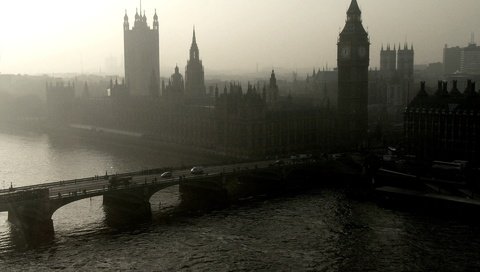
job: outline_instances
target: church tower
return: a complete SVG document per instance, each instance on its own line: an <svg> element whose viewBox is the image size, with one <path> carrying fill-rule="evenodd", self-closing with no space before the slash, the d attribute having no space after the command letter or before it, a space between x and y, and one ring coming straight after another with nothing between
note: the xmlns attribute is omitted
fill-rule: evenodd
<svg viewBox="0 0 480 272"><path fill-rule="evenodd" d="M123 26L124 32L124 48L125 76L126 84L130 95L139 96L159 96L160 77L159 58L159 28L158 17L155 10L153 21L153 26L151 29L147 23L147 18L144 12L139 14L137 10L133 27L130 30L129 18L125 13Z"/></svg>
<svg viewBox="0 0 480 272"><path fill-rule="evenodd" d="M411 80L413 84L414 68L414 51L413 46L412 44L410 50L405 42L404 48L398 50L398 55L397 70L400 75L401 78L404 79Z"/></svg>
<svg viewBox="0 0 480 272"><path fill-rule="evenodd" d="M412 97L411 90L414 85L414 51L412 43L410 50L405 42L404 48L398 50L397 67L397 72L402 92L402 105L407 105L410 101L410 97Z"/></svg>
<svg viewBox="0 0 480 272"><path fill-rule="evenodd" d="M347 144L357 147L366 144L368 129L368 79L369 57L369 48L370 44L368 34L363 27L361 17L361 12L356 0L352 0L348 10L346 24L339 37L337 46L338 78L338 109L341 127L341 131Z"/></svg>
<svg viewBox="0 0 480 272"><path fill-rule="evenodd" d="M380 56L380 71L388 80L391 79L396 72L397 56L397 51L395 45L394 46L393 51L391 48L389 43L385 51L382 45Z"/></svg>
<svg viewBox="0 0 480 272"><path fill-rule="evenodd" d="M202 62L199 56L199 49L196 40L195 29L193 29L193 35L192 42L190 50L190 58L187 63L185 74L185 94L187 98L193 99L197 99L205 97L206 93L206 89L204 79L204 70Z"/></svg>

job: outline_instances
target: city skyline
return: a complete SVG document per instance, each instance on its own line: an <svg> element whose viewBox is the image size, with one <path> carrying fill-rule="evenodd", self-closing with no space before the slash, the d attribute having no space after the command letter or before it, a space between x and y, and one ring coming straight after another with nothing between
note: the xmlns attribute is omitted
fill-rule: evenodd
<svg viewBox="0 0 480 272"><path fill-rule="evenodd" d="M261 70L273 67L292 70L309 68L336 67L336 42L339 31L344 23L345 12L350 0L334 1L304 1L300 3L288 0L279 2L270 0L244 5L242 1L223 2L218 0L212 0L200 3L189 0L171 2L144 0L142 8L146 13L150 27L156 9L159 17L161 77L169 76L177 63L184 74L193 25L196 26L198 43L206 70L223 71L254 72L258 66ZM0 73L38 74L45 73L87 73L106 72L116 59L116 72L123 73L123 36L122 25L125 9L132 20L140 1L104 1L95 4L89 0L76 3L65 3L55 0L39 3L25 0L2 4L6 10L20 11L21 17L13 11L0 18L3 35L0 44ZM468 0L459 4L450 0L439 3L429 0L418 3L414 1L385 1L380 4L372 0L360 0L359 4L363 12L364 26L368 29L372 45L370 68L379 67L379 53L382 45L403 43L414 44L417 64L441 61L444 44L464 46L470 41L470 34L480 22L480 17L475 16L475 7L480 7L478 1ZM462 19L450 20L451 15L462 14ZM111 65L105 64L108 58Z"/></svg>

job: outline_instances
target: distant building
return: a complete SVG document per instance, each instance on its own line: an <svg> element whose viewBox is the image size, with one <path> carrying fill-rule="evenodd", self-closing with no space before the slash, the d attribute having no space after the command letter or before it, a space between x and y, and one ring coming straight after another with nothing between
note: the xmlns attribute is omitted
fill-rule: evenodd
<svg viewBox="0 0 480 272"><path fill-rule="evenodd" d="M404 48L402 50L399 45L397 61L397 74L398 72L400 78L403 82L404 84L406 83L413 84L414 70L414 51L413 46L412 44L410 50L405 42Z"/></svg>
<svg viewBox="0 0 480 272"><path fill-rule="evenodd" d="M47 118L50 123L67 123L71 121L72 114L72 110L74 105L75 97L75 87L74 83L69 82L67 84L62 80L58 80L54 82L46 82L46 96Z"/></svg>
<svg viewBox="0 0 480 272"><path fill-rule="evenodd" d="M151 96L155 97L159 96L160 82L159 53L159 28L158 17L156 11L153 20L153 28L151 29L147 23L147 18L145 14L141 15L136 12L134 26L130 29L129 21L126 13L124 17L124 49L125 71L125 83L129 91L129 94L135 96Z"/></svg>
<svg viewBox="0 0 480 272"><path fill-rule="evenodd" d="M184 91L184 80L182 75L179 71L178 65L177 67L176 65L174 74L172 74L169 80L167 85L163 89L162 96L167 99L172 100L170 99L179 100L183 99Z"/></svg>
<svg viewBox="0 0 480 272"><path fill-rule="evenodd" d="M364 144L367 138L368 126L368 78L369 56L369 48L370 44L368 34L363 27L361 17L361 13L356 0L352 0L349 8L347 12L347 19L346 24L339 37L337 54L338 64L338 109L340 121L343 126L345 140L353 145L359 146Z"/></svg>
<svg viewBox="0 0 480 272"><path fill-rule="evenodd" d="M195 30L194 28L192 42L190 50L190 59L188 60L185 72L185 94L187 98L194 99L200 99L206 96L206 90L204 76L204 70L202 62L199 55L199 49L196 40Z"/></svg>
<svg viewBox="0 0 480 272"><path fill-rule="evenodd" d="M272 70L271 76L270 78L268 90L266 90L266 94L264 96L268 105L273 106L275 106L277 103L279 99L279 89L277 83L277 81L274 70Z"/></svg>
<svg viewBox="0 0 480 272"><path fill-rule="evenodd" d="M454 72L460 71L461 63L461 53L462 49L458 46L449 48L447 44L446 43L443 52L443 61L444 75L451 74L456 73Z"/></svg>
<svg viewBox="0 0 480 272"><path fill-rule="evenodd" d="M335 113L330 109L319 107L306 106L301 103L297 103L293 97L275 97L276 89L275 74L272 70L268 91L266 86L260 93L255 86L249 85L247 91L243 93L240 85L230 85L230 92L225 88L224 93L219 95L215 104L215 121L217 150L226 154L242 157L257 157L274 156L321 150L325 151L331 149L335 131L335 118L331 118ZM269 98L268 92L274 95Z"/></svg>
<svg viewBox="0 0 480 272"><path fill-rule="evenodd" d="M270 73L270 80L249 84L245 92L239 83L230 83L230 89L226 85L221 94L217 86L210 88L210 95L206 94L203 65L201 60L194 30L189 59L185 71L185 80L181 75L177 66L168 83L162 82L162 96L157 99L151 99L159 85L156 77L145 77L145 73L136 73L130 64L136 65L142 69L149 69L151 62L130 62L126 60L126 81L119 84L117 80L110 82L110 95L101 97L86 97L82 99L75 99L71 109L73 118L70 122L122 131L133 132L144 139L172 143L237 157L248 158L272 157L307 152L327 152L340 149L352 149L366 144L368 129L368 94L369 38L361 23L361 13L356 0L352 0L350 7L347 12L347 21L338 41L338 70L314 72L304 87L308 90L313 86L313 94L306 92L298 96L287 89L282 92L274 70ZM126 41L135 35L158 36L158 22L155 15L153 35L146 22L146 17L137 14L135 27L130 31L126 15L125 19L126 51L133 50L133 54L126 54L126 58L137 61L136 57L151 56L150 47L145 49L145 55L133 49L137 41L131 41L134 46ZM338 87L338 107L330 106L330 91L334 82ZM143 88L138 90L149 90L144 87L149 86L150 92L133 92L132 84L141 77ZM144 46L145 42L140 42L137 46ZM154 47L159 44L147 43ZM67 109L59 109L60 113Z"/></svg>
<svg viewBox="0 0 480 272"><path fill-rule="evenodd" d="M448 160L468 160L478 162L480 157L480 98L479 93L475 91L475 82L468 81L466 89L463 93L458 90L457 85L457 81L453 81L452 88L448 90L447 82L439 81L437 91L433 94L429 94L426 89L425 82L422 82L420 91L408 106L405 111L405 120L404 127L407 146L407 151L420 157L425 159Z"/></svg>
<svg viewBox="0 0 480 272"><path fill-rule="evenodd" d="M290 87L292 91L297 97L300 96L311 101L314 105L319 106L331 108L337 108L338 89L338 69L330 70L327 68L323 68L323 70L319 69L317 72L314 68L311 75L307 74L305 81L294 80Z"/></svg>
<svg viewBox="0 0 480 272"><path fill-rule="evenodd" d="M397 70L397 53L395 45L393 49L392 50L389 44L384 51L383 45L382 44L382 48L380 54L380 70L385 76L390 78L393 77Z"/></svg>
<svg viewBox="0 0 480 272"><path fill-rule="evenodd" d="M460 71L466 74L480 74L480 46L477 46L475 42L474 44L473 42L466 47L461 51L460 64Z"/></svg>
<svg viewBox="0 0 480 272"><path fill-rule="evenodd" d="M108 95L113 98L124 98L128 97L129 94L128 89L123 79L121 84L119 84L117 79L116 78L114 83L112 79L110 81L110 86L109 90L110 92Z"/></svg>
<svg viewBox="0 0 480 272"><path fill-rule="evenodd" d="M388 107L392 107L405 106L408 102L410 95L410 90L414 83L414 51L413 46L409 49L406 43L403 48L403 50L399 44L398 51L395 45L392 50L388 44L386 50L382 47L380 54L380 74L383 80L383 87L385 92L386 92L384 104Z"/></svg>
<svg viewBox="0 0 480 272"><path fill-rule="evenodd" d="M472 35L472 39L468 46L462 48L457 46L449 48L447 45L445 45L443 54L444 70L444 74L447 76L454 74L460 74L475 75L480 74L480 46L477 46L474 40L473 33Z"/></svg>

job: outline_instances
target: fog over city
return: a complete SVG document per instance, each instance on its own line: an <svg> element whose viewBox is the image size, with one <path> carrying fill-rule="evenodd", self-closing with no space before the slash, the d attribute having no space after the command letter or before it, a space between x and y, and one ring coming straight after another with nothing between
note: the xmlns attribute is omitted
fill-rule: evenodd
<svg viewBox="0 0 480 272"><path fill-rule="evenodd" d="M480 117L480 0L9 0L0 1L0 271L262 271L480 271Z"/></svg>
<svg viewBox="0 0 480 272"><path fill-rule="evenodd" d="M175 64L185 67L192 33L192 26L196 26L201 57L209 71L252 72L258 67L263 71L272 67L299 70L315 67L336 67L336 39L345 22L345 10L351 0L264 0L260 1L246 0L177 0L173 1L159 0L143 0L142 7L151 26L155 8L159 17L161 76L169 76ZM131 22L140 3L134 0L86 0L80 1L46 0L42 1L18 0L14 1L2 1L2 13L0 17L0 72L26 74L80 72L96 73L102 72L123 74L123 41L122 20L126 9ZM479 35L480 17L478 13L480 2L476 0L421 0L405 0L401 1L385 0L364 0L359 3L363 13L363 23L371 35L371 67L379 67L379 51L382 44L414 43L416 64L442 61L443 44L464 46L470 41L472 31ZM110 58L110 67L105 63Z"/></svg>

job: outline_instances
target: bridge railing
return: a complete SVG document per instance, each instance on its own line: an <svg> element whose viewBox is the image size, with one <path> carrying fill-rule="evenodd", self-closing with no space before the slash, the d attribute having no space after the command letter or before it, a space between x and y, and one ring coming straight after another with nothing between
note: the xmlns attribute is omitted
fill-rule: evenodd
<svg viewBox="0 0 480 272"><path fill-rule="evenodd" d="M129 176L133 176L148 175L160 173L173 169L169 167L160 168L148 169L137 171L128 172L117 174L104 175L100 176L96 175L96 176L82 178L57 181L38 184L32 185L22 186L6 189L0 189L0 194L8 194L17 191L24 191L32 189L38 189L51 187L55 185L65 185L79 183L86 181L96 180L103 179L107 179L113 176L124 177Z"/></svg>
<svg viewBox="0 0 480 272"><path fill-rule="evenodd" d="M12 189L6 189L0 190L0 197L3 195L7 195L19 191L24 191L47 188L52 187L56 185L62 185L75 184L81 183L86 181L99 180L106 180L111 177L115 176L117 177L138 176L147 175L160 174L166 171L172 171L172 167L164 167L162 168L146 169L138 171L134 171L117 174L113 174L107 175L87 177L83 178L58 181L26 186L16 187ZM254 169L261 169L265 168L272 167L273 163L273 159L272 161L266 161L258 162L259 166L265 164L263 167L258 167L255 163L255 167L251 168L242 166L235 168L230 172L247 171ZM294 164L298 164L299 162L293 160L287 159L283 159L286 165ZM193 180L205 178L202 174L201 176L192 176L188 177L188 180ZM224 169L234 165L224 165L223 168ZM215 174L211 173L208 175L211 176ZM242 163L240 165L247 164L249 163Z"/></svg>
<svg viewBox="0 0 480 272"><path fill-rule="evenodd" d="M136 182L125 185L111 186L107 186L102 188L98 188L86 190L79 189L79 190L73 192L65 193L58 195L54 195L50 196L50 199L59 199L72 197L83 196L96 196L100 195L105 192L120 191L128 189L137 188L155 185L174 185L179 184L180 178L179 177L164 181L158 180L154 180L143 182Z"/></svg>

